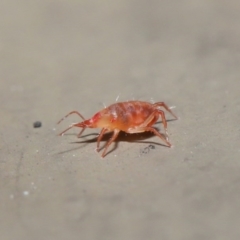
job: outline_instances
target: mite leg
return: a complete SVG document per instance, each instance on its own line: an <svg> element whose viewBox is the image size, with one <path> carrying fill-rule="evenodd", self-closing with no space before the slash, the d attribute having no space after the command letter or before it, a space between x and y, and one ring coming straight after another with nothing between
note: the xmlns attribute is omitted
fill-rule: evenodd
<svg viewBox="0 0 240 240"><path fill-rule="evenodd" d="M156 109L158 110L156 110L157 112L161 117L162 121L165 131L166 136L166 140L168 140L168 136L167 125L167 121L166 120L164 111Z"/></svg>
<svg viewBox="0 0 240 240"><path fill-rule="evenodd" d="M78 112L76 111L72 111L70 112L65 116L61 119L59 120L57 124L59 124L61 122L70 115L75 114L76 114L81 118L84 120L86 119Z"/></svg>
<svg viewBox="0 0 240 240"><path fill-rule="evenodd" d="M164 111L157 109L155 109L152 113L145 121L140 127L140 128L143 127L148 127L146 126L150 127L158 120L159 114L161 117L164 128L167 141L168 139L167 122L166 120Z"/></svg>
<svg viewBox="0 0 240 240"><path fill-rule="evenodd" d="M157 121L158 117L158 112L157 114L155 109L148 117L140 126L140 127L151 126Z"/></svg>
<svg viewBox="0 0 240 240"><path fill-rule="evenodd" d="M110 145L117 137L120 131L121 130L114 130L114 132L111 138L107 143L103 152L102 157L103 158L106 154L107 149Z"/></svg>
<svg viewBox="0 0 240 240"><path fill-rule="evenodd" d="M136 130L139 130L143 132L145 131L149 131L152 132L160 138L170 147L171 147L171 143L166 139L165 138L162 134L158 132L155 128L146 126L147 127L142 127Z"/></svg>
<svg viewBox="0 0 240 240"><path fill-rule="evenodd" d="M101 151L100 150L99 148L100 142L104 134L107 130L106 128L103 128L100 133L97 139L97 152Z"/></svg>
<svg viewBox="0 0 240 240"><path fill-rule="evenodd" d="M178 118L171 110L164 102L156 102L158 103L154 103L153 106L158 107L162 107L166 110L176 119L178 119Z"/></svg>
<svg viewBox="0 0 240 240"><path fill-rule="evenodd" d="M64 119L68 117L69 115L76 114L81 118L84 120L86 119L78 112L76 111L72 111L70 112L65 116L63 118L59 120L57 124L61 123ZM77 126L77 124L73 124L68 128L64 130L64 131L59 134L60 136L62 135L67 131L73 127ZM85 129L84 127L77 136L79 138Z"/></svg>
<svg viewBox="0 0 240 240"><path fill-rule="evenodd" d="M83 133L86 128L85 126L83 129L82 127L82 129L78 135L77 136L79 139L82 133Z"/></svg>
<svg viewBox="0 0 240 240"><path fill-rule="evenodd" d="M78 124L80 123L76 123L69 126L69 127L59 134L59 136L61 136L66 132L72 128L75 127L79 127ZM85 129L86 128L84 128L83 128L80 133L81 135L82 133ZM79 134L78 133L78 135L79 135Z"/></svg>

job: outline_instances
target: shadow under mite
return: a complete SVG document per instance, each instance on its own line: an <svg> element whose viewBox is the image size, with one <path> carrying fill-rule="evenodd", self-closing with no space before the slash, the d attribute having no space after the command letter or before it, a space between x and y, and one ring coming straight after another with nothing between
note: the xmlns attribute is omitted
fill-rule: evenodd
<svg viewBox="0 0 240 240"><path fill-rule="evenodd" d="M112 152L117 149L119 141L120 142L129 142L144 143L148 144L157 145L165 147L169 147L163 143L155 141L145 141L145 140L157 135L153 134L155 133L149 132L137 133L131 134L123 132L120 132L117 138L113 143L113 147L110 145L108 150L105 156L106 156ZM97 142L97 139L99 134L97 133L91 133L80 136L79 140L80 139L93 135L97 135L94 138L81 141L75 141L70 143L72 144L81 143L85 143L80 146L64 151L59 152L58 154L62 154L76 150L77 150L85 146L89 143ZM111 137L113 133L114 132L106 132L100 142L105 141L104 145L100 146L99 151L100 152L104 149L107 143ZM70 133L70 134L69 134L68 133L63 135L77 135L77 134ZM165 138L165 134L161 133ZM171 121L175 121L173 120L168 120L168 122ZM157 129L159 132L159 128L154 128ZM158 124L161 123L162 122L158 122ZM161 139L158 140L162 141Z"/></svg>

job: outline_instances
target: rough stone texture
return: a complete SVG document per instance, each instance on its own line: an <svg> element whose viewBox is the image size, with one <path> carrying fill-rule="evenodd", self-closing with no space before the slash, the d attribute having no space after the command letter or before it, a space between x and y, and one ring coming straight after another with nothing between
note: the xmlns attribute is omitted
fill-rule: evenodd
<svg viewBox="0 0 240 240"><path fill-rule="evenodd" d="M10 240L94 239L103 240L133 240L162 239L203 240L240 239L240 76L240 1L203 0L199 1L181 0L170 1L142 0L93 1L23 0L1 0L0 5L0 93L1 110L0 131L0 225L1 239ZM70 117L56 127L56 122L71 110L78 110L87 118L102 108L114 102L120 94L119 101L134 99L149 101L164 101L171 106L177 106L174 110L181 120L168 122L170 140L174 146L170 149L163 146L161 140L149 134L140 134L132 136L120 135L113 151L103 159L95 152L98 129L89 129L79 140L75 137L80 129L74 129L62 137L56 135L71 123L80 120L77 116ZM43 127L34 129L31 125L37 119L41 119ZM111 136L107 135L105 141Z"/></svg>

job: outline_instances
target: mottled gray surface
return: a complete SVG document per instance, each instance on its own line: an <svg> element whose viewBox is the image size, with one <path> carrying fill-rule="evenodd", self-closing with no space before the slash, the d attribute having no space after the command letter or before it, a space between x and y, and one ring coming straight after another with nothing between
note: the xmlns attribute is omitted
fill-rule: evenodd
<svg viewBox="0 0 240 240"><path fill-rule="evenodd" d="M8 240L96 239L103 240L144 240L148 239L175 240L240 239L240 41L240 1L201 0L197 1L161 1L125 0L109 1L1 0L0 5L0 94L1 109L0 132L0 227L1 239ZM103 159L95 152L96 142L78 143L96 138L97 129L88 130L82 139L76 139L77 128L60 138L56 135L71 123L80 120L74 115L56 127L56 122L71 110L78 110L87 118L102 108L114 102L120 93L119 102L133 98L148 101L164 101L171 106L176 106L173 111L181 118L177 121L169 121L170 140L174 146L170 149L162 146L159 138L146 134L131 136L121 135L115 149ZM34 121L42 121L42 128L33 128ZM156 149L147 148L151 143Z"/></svg>

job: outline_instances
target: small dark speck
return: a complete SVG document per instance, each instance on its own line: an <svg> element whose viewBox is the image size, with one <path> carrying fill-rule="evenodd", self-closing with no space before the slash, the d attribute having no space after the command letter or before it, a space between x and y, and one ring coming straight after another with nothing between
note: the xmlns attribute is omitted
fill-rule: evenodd
<svg viewBox="0 0 240 240"><path fill-rule="evenodd" d="M148 148L153 149L155 149L155 146L153 145L149 145Z"/></svg>
<svg viewBox="0 0 240 240"><path fill-rule="evenodd" d="M40 128L42 125L43 124L39 121L37 121L33 123L33 127L36 128Z"/></svg>

